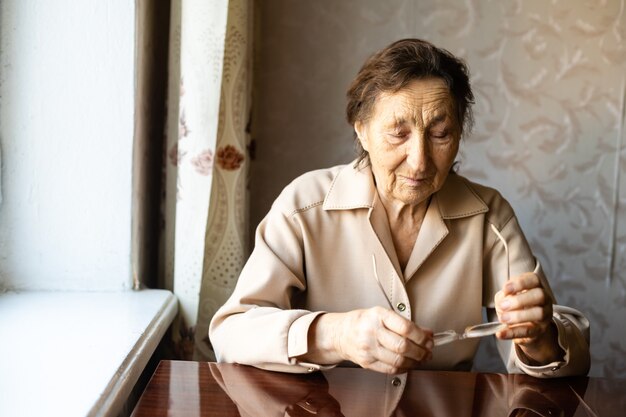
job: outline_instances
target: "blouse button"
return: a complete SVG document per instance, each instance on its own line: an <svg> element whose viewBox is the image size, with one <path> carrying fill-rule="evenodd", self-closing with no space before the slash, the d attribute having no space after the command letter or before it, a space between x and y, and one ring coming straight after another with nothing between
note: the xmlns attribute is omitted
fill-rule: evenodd
<svg viewBox="0 0 626 417"><path fill-rule="evenodd" d="M399 311L402 312L406 310L406 305L403 303L398 303L397 306L396 306Z"/></svg>
<svg viewBox="0 0 626 417"><path fill-rule="evenodd" d="M395 377L391 380L391 384L396 387L402 384L400 378L396 377Z"/></svg>

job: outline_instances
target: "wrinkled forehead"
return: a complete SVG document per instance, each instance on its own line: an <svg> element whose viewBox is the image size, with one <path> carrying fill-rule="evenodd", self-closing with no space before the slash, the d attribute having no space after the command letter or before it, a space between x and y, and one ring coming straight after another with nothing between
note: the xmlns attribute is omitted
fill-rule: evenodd
<svg viewBox="0 0 626 417"><path fill-rule="evenodd" d="M456 116L456 103L445 82L438 78L415 79L406 86L395 92L382 92L376 99L370 119L385 123L407 123L424 126L434 121L446 120L451 123L458 123Z"/></svg>

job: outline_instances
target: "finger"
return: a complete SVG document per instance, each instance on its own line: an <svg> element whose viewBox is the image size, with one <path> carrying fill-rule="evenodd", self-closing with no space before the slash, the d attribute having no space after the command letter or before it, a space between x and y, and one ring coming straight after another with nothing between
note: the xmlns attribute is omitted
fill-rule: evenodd
<svg viewBox="0 0 626 417"><path fill-rule="evenodd" d="M378 338L372 341L372 346L365 347L364 349L359 349L353 359L358 364L364 368L375 370L379 372L389 373L393 374L402 372L416 367L418 362L408 357L390 350L378 342ZM387 330L383 331L391 333Z"/></svg>
<svg viewBox="0 0 626 417"><path fill-rule="evenodd" d="M498 315L499 316L502 310L500 306L501 303L505 296L503 291L501 290L496 293L494 297L496 311Z"/></svg>
<svg viewBox="0 0 626 417"><path fill-rule="evenodd" d="M377 366L385 368L385 373L394 374L408 371L409 370L417 368L421 362L401 355L388 350L381 346L377 355L379 364Z"/></svg>
<svg viewBox="0 0 626 417"><path fill-rule="evenodd" d="M537 306L530 308L503 312L500 317L500 320L505 323L510 325L531 322L548 322L551 318L551 314L547 313L548 308L541 306Z"/></svg>
<svg viewBox="0 0 626 417"><path fill-rule="evenodd" d="M420 328L411 321L410 321L390 310L384 309L382 316L383 323L386 328L395 333L410 340L417 345L428 349L428 350L432 349L432 332L430 329Z"/></svg>
<svg viewBox="0 0 626 417"><path fill-rule="evenodd" d="M514 342L519 343L525 343L542 334L549 325L549 323L541 323L533 322L531 323L520 324L511 326L497 334L498 339L513 339Z"/></svg>
<svg viewBox="0 0 626 417"><path fill-rule="evenodd" d="M546 295L543 288L535 288L513 295L508 295L501 300L499 304L499 310L506 311L517 310L537 306L543 306L546 302Z"/></svg>
<svg viewBox="0 0 626 417"><path fill-rule="evenodd" d="M505 295L515 294L515 293L542 286L538 276L533 273L525 273L510 279L504 284L503 290Z"/></svg>
<svg viewBox="0 0 626 417"><path fill-rule="evenodd" d="M373 309L361 310L353 312L355 319L350 322L347 332L351 335L348 340L344 345L344 349L346 357L364 368L375 370L379 372L391 373L395 373L416 367L416 362L412 359L391 351L381 344L379 340L395 333L388 329L383 322L384 318L396 314L389 310L381 308L371 308ZM406 320L399 316L400 319Z"/></svg>
<svg viewBox="0 0 626 417"><path fill-rule="evenodd" d="M430 349L417 345L411 340L388 330L379 332L378 341L381 347L382 348L390 352L394 355L404 358L410 359L418 363L427 360L431 354ZM392 358L392 364L397 365L398 359Z"/></svg>

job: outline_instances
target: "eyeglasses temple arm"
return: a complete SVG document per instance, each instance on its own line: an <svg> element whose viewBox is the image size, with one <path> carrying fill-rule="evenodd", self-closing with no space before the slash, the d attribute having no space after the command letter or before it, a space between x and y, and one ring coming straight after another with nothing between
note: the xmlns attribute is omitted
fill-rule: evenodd
<svg viewBox="0 0 626 417"><path fill-rule="evenodd" d="M372 262L373 266L374 276L379 287L383 293L388 304L391 310L395 310L385 291L382 285L378 276L377 270L377 266L375 256L376 255L372 254Z"/></svg>
<svg viewBox="0 0 626 417"><path fill-rule="evenodd" d="M509 257L509 253L508 246L506 241L502 235L493 224L490 224L492 230L503 244L506 256L507 274L507 280L510 279L510 270Z"/></svg>

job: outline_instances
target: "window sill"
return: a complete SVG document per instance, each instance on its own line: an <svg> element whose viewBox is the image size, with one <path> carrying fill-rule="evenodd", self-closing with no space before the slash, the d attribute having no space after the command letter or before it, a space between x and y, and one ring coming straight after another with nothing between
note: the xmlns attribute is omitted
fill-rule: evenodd
<svg viewBox="0 0 626 417"><path fill-rule="evenodd" d="M14 292L0 294L0 416L32 416L36 415L57 416L116 416L122 408L135 383L177 312L177 300L171 292L163 290L144 290L117 292Z"/></svg>

